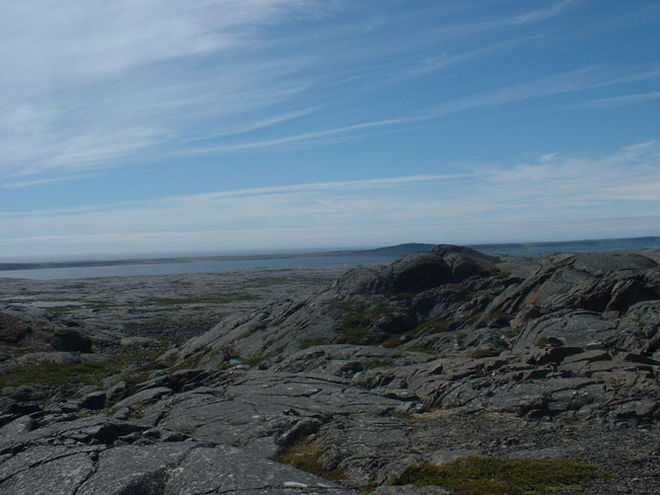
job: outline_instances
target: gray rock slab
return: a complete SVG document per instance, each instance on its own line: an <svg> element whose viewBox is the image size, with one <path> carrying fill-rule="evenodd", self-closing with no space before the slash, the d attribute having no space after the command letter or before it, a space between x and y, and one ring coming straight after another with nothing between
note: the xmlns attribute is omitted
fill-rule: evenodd
<svg viewBox="0 0 660 495"><path fill-rule="evenodd" d="M18 472L4 481L0 483L0 493L8 495L73 495L82 482L88 478L94 471L94 464L87 453L73 453L62 457L53 459L34 466L27 470Z"/></svg>
<svg viewBox="0 0 660 495"><path fill-rule="evenodd" d="M0 463L0 485L17 474L57 459L67 457L76 454L94 452L98 450L98 447L90 446L79 446L75 448L68 446L40 446L38 445L9 456L5 461Z"/></svg>
<svg viewBox="0 0 660 495"><path fill-rule="evenodd" d="M34 427L34 420L29 416L25 415L17 418L12 421L1 428L0 429L0 434L9 437L15 437L21 434L31 431Z"/></svg>
<svg viewBox="0 0 660 495"><path fill-rule="evenodd" d="M198 448L192 451L180 465L172 473L163 495L190 495L242 493L287 494L347 494L357 494L357 492L283 464L249 455L236 448L225 446L217 446L213 448Z"/></svg>
<svg viewBox="0 0 660 495"><path fill-rule="evenodd" d="M139 446L132 445L116 447L101 453L96 463L94 474L78 488L76 495L123 495L131 493L146 495L161 495L167 482L169 474L185 457L188 452L192 449L192 445L184 442Z"/></svg>
<svg viewBox="0 0 660 495"><path fill-rule="evenodd" d="M191 393L179 394L167 402L167 408L163 410L158 423L159 427L189 435L198 440L246 447L264 452L271 456L278 451L278 439L303 418L316 418L322 421L334 415L363 414L378 416L397 410L407 402L383 396L367 390L348 387L347 382L315 376L273 373L249 372L239 382L215 389L214 393L197 394ZM145 410L148 415L153 411L160 411L161 403Z"/></svg>
<svg viewBox="0 0 660 495"><path fill-rule="evenodd" d="M608 360L612 359L610 355L607 351L603 350L588 350L588 351L576 354L571 355L567 357L563 360L562 364L570 364L570 363L586 361L588 362Z"/></svg>
<svg viewBox="0 0 660 495"><path fill-rule="evenodd" d="M87 444L109 444L115 441L118 437L143 429L136 425L101 414L71 421L58 422L18 435L14 439L15 443L35 445L41 443L53 443L79 442Z"/></svg>
<svg viewBox="0 0 660 495"><path fill-rule="evenodd" d="M123 408L154 401L164 396L172 393L172 389L165 387L157 387L153 388L147 389L127 397L114 405L112 409L118 410Z"/></svg>

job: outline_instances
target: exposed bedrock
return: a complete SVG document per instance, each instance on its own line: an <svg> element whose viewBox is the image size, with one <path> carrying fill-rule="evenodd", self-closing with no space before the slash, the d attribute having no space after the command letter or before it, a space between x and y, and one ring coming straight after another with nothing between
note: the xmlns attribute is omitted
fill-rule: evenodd
<svg viewBox="0 0 660 495"><path fill-rule="evenodd" d="M160 365L141 380L130 380L117 376L72 397L36 397L29 388L11 387L0 398L0 493L196 495L230 493L362 493L367 488L379 487L374 493L446 493L442 488L388 487L407 467L421 462L439 465L472 455L535 458L577 458L594 464L614 476L563 489L562 493L608 494L657 493L660 488L660 446L657 435L660 418L660 269L658 252L558 253L534 256L486 256L467 248L439 246L431 251L408 256L388 266L351 269L327 288L302 298L277 301L255 311L234 312L205 333L160 357ZM51 338L35 339L15 330L4 339L33 344L24 356L5 360L5 373L48 355L88 362L85 350L58 350ZM6 328L22 328L11 314L3 320Z"/></svg>

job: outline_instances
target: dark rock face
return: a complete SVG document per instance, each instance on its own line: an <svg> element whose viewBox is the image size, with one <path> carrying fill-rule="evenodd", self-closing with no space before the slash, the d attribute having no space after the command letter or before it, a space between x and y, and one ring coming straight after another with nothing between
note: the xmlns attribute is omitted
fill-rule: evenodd
<svg viewBox="0 0 660 495"><path fill-rule="evenodd" d="M35 351L47 351L82 352L87 353L92 352L92 339L75 327L78 323L71 321L64 322L62 326L53 323L43 311L20 312L15 310L0 311L0 346L5 346L13 347L18 346Z"/></svg>
<svg viewBox="0 0 660 495"><path fill-rule="evenodd" d="M0 341L6 344L15 345L26 339L31 335L33 331L30 325L23 322L19 318L14 315L6 313L0 313Z"/></svg>
<svg viewBox="0 0 660 495"><path fill-rule="evenodd" d="M63 329L58 329L54 332L50 341L50 345L55 349L60 351L75 352L80 352L87 353L92 352L92 341L90 337L83 335L80 331L70 328Z"/></svg>
<svg viewBox="0 0 660 495"><path fill-rule="evenodd" d="M346 294L356 294L393 292L404 293L417 293L449 283L459 283L470 277L488 275L487 265L493 262L494 258L477 252L471 249L452 246L438 246L431 251L413 254L405 257L393 263L378 270L370 269L355 269L350 271L338 280L339 291Z"/></svg>
<svg viewBox="0 0 660 495"><path fill-rule="evenodd" d="M524 457L577 457L613 474L613 478L584 484L584 494L658 493L660 489L660 444L656 434L660 418L660 272L656 256L622 252L488 257L470 249L440 246L428 252L411 255L385 267L351 269L330 287L306 299L281 301L252 312L237 312L162 358L162 368L138 383L116 379L71 398L40 399L30 387L8 389L0 402L0 493L196 495L228 493L319 494L362 493L366 487L378 487L373 493L447 493L442 488L385 486L413 463L441 464L470 455ZM315 473L304 472L274 459L286 460Z"/></svg>

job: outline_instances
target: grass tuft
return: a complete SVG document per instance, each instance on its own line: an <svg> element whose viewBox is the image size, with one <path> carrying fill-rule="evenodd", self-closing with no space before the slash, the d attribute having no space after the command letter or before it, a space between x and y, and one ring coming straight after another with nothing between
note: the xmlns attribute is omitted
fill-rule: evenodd
<svg viewBox="0 0 660 495"><path fill-rule="evenodd" d="M381 301L374 303L372 299L371 304L365 304L345 305L346 314L338 326L337 331L345 342L355 344L364 343L365 339L369 336L371 330L379 319L393 312L394 308L386 301Z"/></svg>
<svg viewBox="0 0 660 495"><path fill-rule="evenodd" d="M0 388L8 386L15 386L29 384L53 385L74 384L90 384L97 385L105 377L119 369L111 363L106 361L104 362L93 362L73 364L66 364L50 362L45 362L38 365L25 366L9 372L0 376Z"/></svg>
<svg viewBox="0 0 660 495"><path fill-rule="evenodd" d="M363 313L353 313L345 316L338 328L338 332L347 343L358 343L367 336L371 327L371 319Z"/></svg>
<svg viewBox="0 0 660 495"><path fill-rule="evenodd" d="M447 489L458 495L518 495L534 493L550 493L569 489L577 491L582 489L581 483L586 480L611 476L607 473L600 471L594 466L575 459L501 458L503 457L469 457L459 458L452 462L439 466L428 464L419 464L410 466L391 484L396 485L412 484L418 486L437 485Z"/></svg>
<svg viewBox="0 0 660 495"><path fill-rule="evenodd" d="M316 338L314 339L310 339L304 340L299 344L300 348L300 349L304 349L315 346L324 345L328 345L332 343L332 340L328 338Z"/></svg>
<svg viewBox="0 0 660 495"><path fill-rule="evenodd" d="M478 359L480 358L493 356L498 354L497 351L493 350L492 348L486 347L481 347L474 350L470 353L470 357L474 359Z"/></svg>
<svg viewBox="0 0 660 495"><path fill-rule="evenodd" d="M481 321L486 324L496 323L507 324L510 319L509 315L504 311L499 310L489 313L483 317Z"/></svg>
<svg viewBox="0 0 660 495"><path fill-rule="evenodd" d="M178 298L156 297L147 299L143 304L147 305L168 306L172 305L213 304L225 304L233 302L256 300L262 299L262 296L254 294L244 293L221 297L208 297Z"/></svg>
<svg viewBox="0 0 660 495"><path fill-rule="evenodd" d="M326 469L320 461L320 458L323 452L317 444L308 442L290 446L286 450L276 457L276 461L291 465L296 468L333 481L338 481L346 478L344 473L335 469Z"/></svg>

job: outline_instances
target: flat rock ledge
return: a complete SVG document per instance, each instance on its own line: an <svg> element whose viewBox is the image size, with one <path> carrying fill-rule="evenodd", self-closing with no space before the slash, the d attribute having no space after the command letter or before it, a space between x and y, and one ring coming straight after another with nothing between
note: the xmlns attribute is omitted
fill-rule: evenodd
<svg viewBox="0 0 660 495"><path fill-rule="evenodd" d="M0 453L0 493L18 495L189 495L243 493L294 494L348 494L357 492L286 465L247 452L231 445L197 441L190 438L160 441L165 432L100 415L95 417L61 422L30 431L3 435Z"/></svg>

